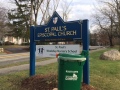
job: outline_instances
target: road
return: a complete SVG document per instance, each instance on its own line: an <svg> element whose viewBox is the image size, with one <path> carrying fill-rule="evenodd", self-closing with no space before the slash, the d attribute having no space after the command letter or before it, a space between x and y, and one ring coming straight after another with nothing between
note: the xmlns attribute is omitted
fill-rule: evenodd
<svg viewBox="0 0 120 90"><path fill-rule="evenodd" d="M29 52L29 47L25 47L21 46L22 47L16 47L18 48L15 47L5 48L5 50L11 53L22 53ZM103 48L103 46L89 46L89 50L93 50L101 48ZM82 45L81 48L79 49L82 49Z"/></svg>
<svg viewBox="0 0 120 90"><path fill-rule="evenodd" d="M27 53L18 53L8 54L4 54L0 55L0 66L2 66L14 63L22 62L29 61L29 56L30 58L29 52L25 52ZM40 59L40 57L36 57L36 59ZM41 58L42 58L42 57L41 56Z"/></svg>
<svg viewBox="0 0 120 90"><path fill-rule="evenodd" d="M89 50L94 50L104 48L106 47L100 46L89 46Z"/></svg>
<svg viewBox="0 0 120 90"><path fill-rule="evenodd" d="M8 54L0 55L0 66L2 66L14 63L22 62L29 61L29 52L25 52L25 53ZM29 68L29 64L25 64L21 65L15 66L5 68L1 68L0 71L0 75L5 74L12 73L10 72L15 72L23 70L28 70ZM54 59L46 60L47 61L36 62L36 66L48 65L47 64L58 62L57 61L57 60L55 57ZM92 52L98 50L105 49L102 47L91 47L90 52ZM39 58L41 57L36 57L36 60Z"/></svg>
<svg viewBox="0 0 120 90"><path fill-rule="evenodd" d="M11 63L22 62L22 61L28 61L30 56L29 54L29 52L27 52L26 51L24 52L24 50L19 48L11 48L11 49L7 49L7 50L10 50L11 53L13 51L13 53L12 54L4 54L4 55L0 54L0 65L4 65L4 64L11 64ZM89 49L91 51L91 50L96 50L97 49L103 48L103 46L90 46L90 49ZM40 57L36 57L36 59L40 58ZM21 53L21 52L24 52L24 53ZM82 48L82 47L81 47ZM82 49L81 49L82 50ZM19 52L19 53L18 52Z"/></svg>

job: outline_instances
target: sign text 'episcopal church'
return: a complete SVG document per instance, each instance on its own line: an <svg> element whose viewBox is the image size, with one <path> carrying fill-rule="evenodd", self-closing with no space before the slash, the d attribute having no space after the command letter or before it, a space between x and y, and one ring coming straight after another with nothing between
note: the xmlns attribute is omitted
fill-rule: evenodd
<svg viewBox="0 0 120 90"><path fill-rule="evenodd" d="M58 14L59 13L55 12L54 13L47 24L46 25L42 25L35 27L34 34L35 32L34 39L36 41L53 41L51 42L58 41L73 41L75 39L81 39L82 37L82 25L80 21L80 20L65 22L63 20Z"/></svg>

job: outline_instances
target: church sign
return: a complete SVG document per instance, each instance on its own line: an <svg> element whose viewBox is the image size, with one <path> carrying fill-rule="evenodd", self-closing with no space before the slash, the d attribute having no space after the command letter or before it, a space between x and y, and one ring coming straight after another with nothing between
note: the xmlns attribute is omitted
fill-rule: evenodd
<svg viewBox="0 0 120 90"><path fill-rule="evenodd" d="M82 25L80 21L80 20L65 22L63 20L58 14L59 13L55 12L54 13L49 22L45 25L36 26L35 30L34 31L35 35L34 36L34 40L37 41L53 41L51 42L58 41L73 41L75 39L81 39L82 37Z"/></svg>
<svg viewBox="0 0 120 90"><path fill-rule="evenodd" d="M85 51L89 52L89 26L88 22L89 22L87 19L83 20L68 21L66 22L62 19L56 11L55 11L51 17L50 18L47 24L43 25L31 26L30 29L30 76L35 75L35 66L36 68L35 62L36 54L40 55L41 56L55 56L56 51L57 52L64 53L73 53L78 54L78 52L76 51L80 50L78 46L78 49L76 46L72 45L72 47L69 47L69 45L52 45L44 46L46 45L36 47L36 41L45 42L55 42L68 41L72 41L81 40L82 42L82 46ZM86 56L86 61L83 70L83 83L89 84L89 56L90 55Z"/></svg>

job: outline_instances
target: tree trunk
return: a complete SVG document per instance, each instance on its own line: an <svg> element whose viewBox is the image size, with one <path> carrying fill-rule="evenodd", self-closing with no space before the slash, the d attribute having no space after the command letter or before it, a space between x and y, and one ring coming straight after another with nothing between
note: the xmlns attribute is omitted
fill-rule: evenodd
<svg viewBox="0 0 120 90"><path fill-rule="evenodd" d="M113 41L111 37L109 37L110 48L111 47L115 46L113 45Z"/></svg>
<svg viewBox="0 0 120 90"><path fill-rule="evenodd" d="M31 10L30 21L30 26L33 25L33 0L31 0Z"/></svg>

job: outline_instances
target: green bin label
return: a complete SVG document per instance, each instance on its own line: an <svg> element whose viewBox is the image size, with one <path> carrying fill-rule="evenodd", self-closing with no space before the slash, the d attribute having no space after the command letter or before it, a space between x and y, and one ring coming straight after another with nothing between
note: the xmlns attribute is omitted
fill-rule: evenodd
<svg viewBox="0 0 120 90"><path fill-rule="evenodd" d="M72 71L66 70L66 73L74 73L71 75L67 75L65 76L65 80L77 81L78 77L76 73L78 73L78 71Z"/></svg>
<svg viewBox="0 0 120 90"><path fill-rule="evenodd" d="M74 71L66 70L66 73L78 73L78 71Z"/></svg>

